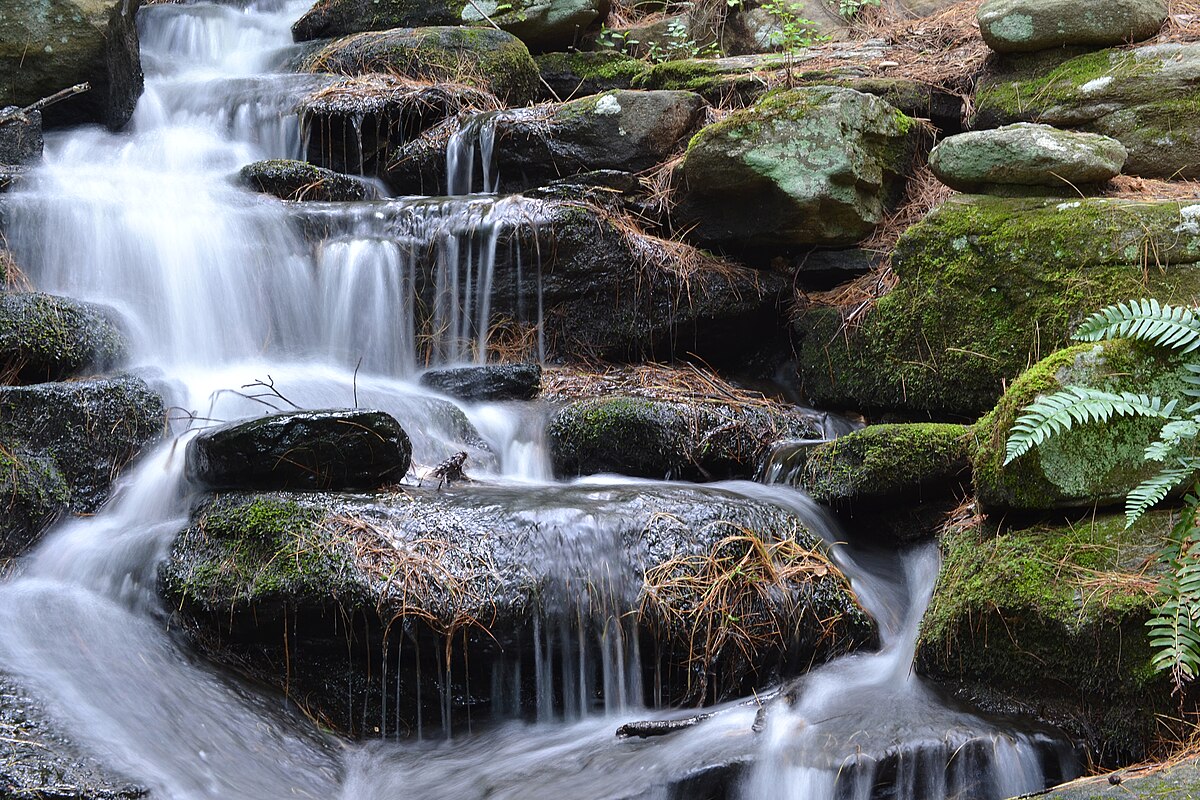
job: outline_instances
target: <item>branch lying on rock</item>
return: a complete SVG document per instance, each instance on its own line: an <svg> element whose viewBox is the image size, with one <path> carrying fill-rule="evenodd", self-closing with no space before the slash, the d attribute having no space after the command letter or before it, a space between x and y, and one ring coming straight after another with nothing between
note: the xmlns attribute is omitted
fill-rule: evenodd
<svg viewBox="0 0 1200 800"><path fill-rule="evenodd" d="M620 726L615 733L620 738L630 738L635 736L639 738L646 738L662 736L693 727L714 716L710 713L704 713L681 719L639 721Z"/></svg>
<svg viewBox="0 0 1200 800"><path fill-rule="evenodd" d="M0 115L0 125L14 120L27 121L27 115L38 111L73 96L89 91L91 87L89 83L85 82L67 88L41 99L26 107Z"/></svg>

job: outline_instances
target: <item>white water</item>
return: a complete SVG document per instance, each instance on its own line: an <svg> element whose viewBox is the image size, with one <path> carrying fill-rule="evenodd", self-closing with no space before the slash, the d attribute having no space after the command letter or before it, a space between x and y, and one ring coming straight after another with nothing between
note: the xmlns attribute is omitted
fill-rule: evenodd
<svg viewBox="0 0 1200 800"><path fill-rule="evenodd" d="M47 163L11 203L5 235L39 289L113 305L131 326L136 364L156 370L181 410L203 421L234 419L289 407L374 406L395 415L414 439L414 458L429 465L460 449L469 450L473 468L539 489L550 478L537 410L484 405L465 410L491 448L469 441L441 401L409 382L425 358L448 362L483 357L500 217L519 210L520 199L473 198L396 204L330 204L300 211L232 186L228 176L252 160L298 155L301 146L295 99L321 83L316 77L269 74L288 55L289 25L310 2L285 0L258 11L202 4L148 8L141 18L148 88L127 134L82 129L50 137ZM539 630L538 724L513 723L454 742L344 744L314 730L282 704L208 668L164 632L154 588L155 567L188 515L189 487L180 479L183 439L143 460L100 515L63 524L23 563L19 576L0 587L0 666L44 695L75 738L162 798L580 798L665 797L670 782L714 764L758 763L743 788L744 797L831 798L846 795L836 776L847 759L935 740L950 745L985 738L995 743L995 754L927 792L928 775L951 774L945 752L895 795L910 800L952 795L969 781L991 781L979 799L1041 787L1030 744L964 712L951 711L909 674L915 630L936 566L928 552L915 554L902 581L846 558L844 566L885 634L881 653L839 660L813 673L793 707L772 714L761 742L751 733L756 707L733 705L702 725L658 741L619 741L612 734L621 722L664 714L634 711L644 693L636 648L624 634L602 637L600 666L578 666L585 649L576 630ZM422 347L413 308L415 278L432 246L436 333ZM736 491L793 509L820 529L823 516L794 489L737 484ZM584 691L590 670L601 670L609 716L597 717ZM465 138L454 188L466 194L472 183L474 143ZM333 234L314 249L300 223L325 216ZM606 524L581 507L572 524L581 541ZM852 772L864 788L877 777L864 767ZM619 609L602 607L599 619L619 619ZM514 679L498 668L498 689ZM887 708L890 725L880 725L878 708ZM554 695L578 698L558 708Z"/></svg>

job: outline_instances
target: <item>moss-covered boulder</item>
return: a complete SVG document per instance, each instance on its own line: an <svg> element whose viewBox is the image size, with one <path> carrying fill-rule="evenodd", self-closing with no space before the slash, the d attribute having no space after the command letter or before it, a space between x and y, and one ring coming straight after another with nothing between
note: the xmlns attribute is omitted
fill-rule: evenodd
<svg viewBox="0 0 1200 800"><path fill-rule="evenodd" d="M615 89L630 89L634 80L648 68L644 61L614 50L545 53L535 57L544 84L559 98L584 97Z"/></svg>
<svg viewBox="0 0 1200 800"><path fill-rule="evenodd" d="M960 191L1005 194L1051 194L1074 197L1081 191L1090 191L1119 174L1128 154L1121 142L1101 135L1060 130L1050 126L1027 123L1017 123L997 129L964 133L943 139L929 154L929 166L940 181Z"/></svg>
<svg viewBox="0 0 1200 800"><path fill-rule="evenodd" d="M52 457L42 454L26 452L16 447L0 442L0 559L18 555L35 542L42 531L68 508L70 500L70 490Z"/></svg>
<svg viewBox="0 0 1200 800"><path fill-rule="evenodd" d="M1200 795L1200 759L1195 756L1185 756L1156 765L1152 770L1137 766L1105 774L1081 778L1037 796L1042 800L1104 800L1120 798L1152 798L1156 800L1193 800Z"/></svg>
<svg viewBox="0 0 1200 800"><path fill-rule="evenodd" d="M162 398L143 381L131 376L17 387L0 387L0 442L13 453L24 453L26 457L49 458L65 481L70 493L69 510L76 513L92 513L107 499L113 480L147 446L162 437L165 413ZM57 480L49 477L51 461L40 461L38 469L50 481L45 485L57 487ZM51 489L49 494L57 496L58 489Z"/></svg>
<svg viewBox="0 0 1200 800"><path fill-rule="evenodd" d="M954 494L964 482L968 468L966 428L960 425L927 423L873 425L812 448L807 452L800 484L817 501L839 507L868 507L872 504L888 501L913 504Z"/></svg>
<svg viewBox="0 0 1200 800"><path fill-rule="evenodd" d="M141 0L32 0L4 4L0 9L0 90L5 105L25 106L73 85L88 82L91 90L45 109L44 116L47 127L96 121L117 130L129 120L144 86L135 18Z"/></svg>
<svg viewBox="0 0 1200 800"><path fill-rule="evenodd" d="M820 438L820 423L813 415L783 407L712 403L695 403L619 396L577 401L560 410L546 430L556 474L570 476L609 472L642 477L705 479L752 476L769 445L779 438Z"/></svg>
<svg viewBox="0 0 1200 800"><path fill-rule="evenodd" d="M1168 0L1108 0L1098 3L1087 0L985 0L978 8L977 17L981 34L991 49L999 53L1018 53L1073 46L1105 47L1150 38L1157 33L1168 17Z"/></svg>
<svg viewBox="0 0 1200 800"><path fill-rule="evenodd" d="M438 82L458 82L484 89L512 105L524 105L538 95L538 69L525 45L510 34L490 28L455 27L417 27L362 33L334 40L306 58L303 67L308 71L355 75L374 72L391 73L414 79Z"/></svg>
<svg viewBox="0 0 1200 800"><path fill-rule="evenodd" d="M817 407L892 409L974 419L994 406L1007 384L1044 355L1066 345L1077 323L1106 304L1142 297L1189 303L1200 289L1200 209L1171 202L1129 202L1095 199L1056 201L960 196L951 199L901 236L891 262L899 283L854 325L847 325L840 308L813 308L798 316L799 368L805 396Z"/></svg>
<svg viewBox="0 0 1200 800"><path fill-rule="evenodd" d="M366 495L225 494L202 501L159 570L159 586L166 605L208 654L284 689L300 704L341 730L374 736L393 735L396 717L407 727L423 712L428 726L442 708L457 722L465 713L477 722L488 714L536 709L551 676L534 668L545 647L572 647L564 680L584 679L555 702L579 713L589 710L593 700L643 681L677 700L703 684L712 695L747 689L792 657L805 664L861 644L869 631L841 575L824 559L819 542L791 510L720 489L688 486L566 485L538 489L458 484L452 487ZM709 619L699 599L718 580L726 603ZM730 643L718 652L687 632L709 625ZM611 655L614 645L628 655L640 647L641 658L622 656L600 671L601 646ZM776 592L762 568L778 557L780 584ZM755 642L739 652L742 634L730 628L729 614ZM362 729L384 718L386 731Z"/></svg>
<svg viewBox="0 0 1200 800"><path fill-rule="evenodd" d="M988 709L1025 712L1057 725L1084 742L1102 764L1129 763L1141 759L1159 731L1156 714L1169 712L1173 705L1168 677L1152 669L1150 644L1145 626L1154 606L1154 575L1146 572L1172 523L1170 512L1154 512L1132 529L1125 529L1123 515L1092 516L1077 523L1004 530L987 521L953 525L940 535L944 561L932 603L923 621L918 652L918 669L955 689L957 693Z"/></svg>
<svg viewBox="0 0 1200 800"><path fill-rule="evenodd" d="M482 0L473 4L464 0L436 0L429 2L410 0L320 0L293 25L293 35L298 42L356 33L408 27L471 25L487 26L493 22L502 29L518 37L530 48L537 51L562 50L579 41L585 30L607 17L609 6L608 0L519 0L501 5L494 0Z"/></svg>
<svg viewBox="0 0 1200 800"><path fill-rule="evenodd" d="M268 160L244 166L237 175L237 182L249 189L273 195L285 200L299 201L343 202L375 199L378 194L374 187L362 180L301 161L289 160Z"/></svg>
<svg viewBox="0 0 1200 800"><path fill-rule="evenodd" d="M555 105L501 111L475 117L459 133L472 152L458 154L460 159L476 159L482 137L489 138L498 190L507 194L544 185L558 178L596 170L641 172L669 159L679 149L680 143L700 125L706 103L692 92L615 90ZM448 190L446 150L439 142L446 132L440 129L426 133L436 142L417 140L398 148L386 177L398 193L441 194ZM458 185L453 192L460 193L466 188Z"/></svg>
<svg viewBox="0 0 1200 800"><path fill-rule="evenodd" d="M1119 140L1129 152L1124 172L1137 176L1172 178L1200 176L1200 129L1196 112L1200 98L1196 88L1200 78L1200 42L1102 50L1072 58L1056 66L999 68L980 81L975 100L975 127L991 127L1021 121L1038 122L1102 134Z"/></svg>
<svg viewBox="0 0 1200 800"><path fill-rule="evenodd" d="M1120 504L1131 489L1158 470L1159 465L1144 462L1144 448L1155 439L1162 420L1117 418L1105 423L1083 424L1052 438L1005 466L1005 445L1015 420L1038 397L1071 386L1172 398L1181 397L1186 385L1184 359L1126 341L1077 345L1051 355L1022 374L1005 393L994 410L977 423L972 434L976 441L972 455L975 491L979 502L989 509L1027 511Z"/></svg>
<svg viewBox="0 0 1200 800"><path fill-rule="evenodd" d="M778 92L701 130L691 141L679 171L681 187L676 215L682 223L695 225L691 235L703 243L734 248L779 248L810 245L848 245L862 238L881 220L902 187L905 170L913 151L914 121L876 97L847 89L816 87Z"/></svg>
<svg viewBox="0 0 1200 800"><path fill-rule="evenodd" d="M125 336L115 321L115 313L101 306L41 293L6 293L0 293L0 381L26 383L59 380L94 370L105 370L116 365L126 357L127 343Z"/></svg>
<svg viewBox="0 0 1200 800"><path fill-rule="evenodd" d="M370 489L399 482L407 473L411 460L412 445L407 434L393 417L381 411L345 410L283 412L248 421L231 423L201 432L187 444L187 472L190 479L210 488L308 490Z"/></svg>

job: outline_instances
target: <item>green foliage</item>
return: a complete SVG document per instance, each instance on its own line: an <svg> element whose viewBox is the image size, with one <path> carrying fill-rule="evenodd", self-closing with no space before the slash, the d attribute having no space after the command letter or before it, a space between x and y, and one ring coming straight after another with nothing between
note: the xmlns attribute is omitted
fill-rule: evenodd
<svg viewBox="0 0 1200 800"><path fill-rule="evenodd" d="M632 37L629 32L613 30L603 26L596 42L601 49L613 50L637 57L654 64L698 58L714 58L720 55L719 45L715 40L702 44L690 29L685 16L680 16L668 21L664 41L652 41L644 43ZM682 8L690 10L693 4L687 2Z"/></svg>
<svg viewBox="0 0 1200 800"><path fill-rule="evenodd" d="M1121 416L1159 417L1165 420L1156 440L1146 447L1144 459L1162 465L1159 471L1129 492L1126 499L1126 524L1131 527L1146 511L1200 472L1196 443L1200 428L1200 403L1193 402L1177 414L1181 398L1168 399L1125 393L1116 394L1079 387L1069 387L1037 399L1014 424L1007 442L1005 463L1011 462L1036 445L1078 424ZM1170 671L1178 689L1200 674L1200 547L1200 529L1197 525L1198 499L1189 494L1187 508L1159 557L1168 569L1158 588L1160 603L1148 624L1156 669ZM1161 305L1152 299L1112 305L1089 317L1075 333L1076 340L1095 341L1110 338L1127 338L1184 353L1200 348L1200 321L1190 308ZM1200 398L1200 364L1187 364L1189 388L1181 393L1188 399Z"/></svg>
<svg viewBox="0 0 1200 800"><path fill-rule="evenodd" d="M770 43L786 54L790 55L813 44L828 40L828 36L818 33L816 23L797 14L791 0L769 0L760 7L775 18L780 27L779 31L772 33Z"/></svg>
<svg viewBox="0 0 1200 800"><path fill-rule="evenodd" d="M871 7L879 7L881 4L881 0L838 0L838 12L845 19L850 20L856 17L864 8Z"/></svg>

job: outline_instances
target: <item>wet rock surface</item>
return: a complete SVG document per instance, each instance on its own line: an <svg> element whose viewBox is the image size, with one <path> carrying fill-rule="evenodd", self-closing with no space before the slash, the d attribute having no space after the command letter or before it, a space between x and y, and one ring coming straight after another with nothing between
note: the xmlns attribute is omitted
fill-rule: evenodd
<svg viewBox="0 0 1200 800"><path fill-rule="evenodd" d="M443 368L426 371L420 377L421 384L455 398L475 402L487 402L534 399L539 394L542 370L539 364L507 364L495 365Z"/></svg>
<svg viewBox="0 0 1200 800"><path fill-rule="evenodd" d="M112 368L125 359L128 347L126 336L117 323L115 312L105 307L57 296L31 292L0 292L0 376L8 383L28 383L58 380Z"/></svg>
<svg viewBox="0 0 1200 800"><path fill-rule="evenodd" d="M41 162L43 152L42 115L37 110L23 115L17 106L0 107L0 119L5 119L0 124L0 165L32 165Z"/></svg>
<svg viewBox="0 0 1200 800"><path fill-rule="evenodd" d="M237 181L248 188L278 197L285 200L302 201L343 202L376 199L378 193L375 188L361 180L303 162L288 160L273 160L253 163L242 168L237 175Z"/></svg>

